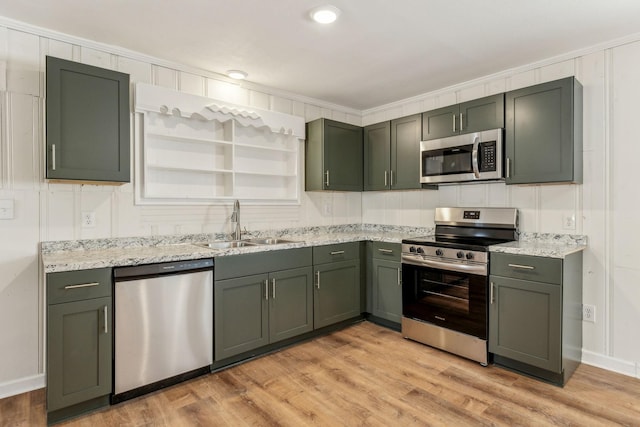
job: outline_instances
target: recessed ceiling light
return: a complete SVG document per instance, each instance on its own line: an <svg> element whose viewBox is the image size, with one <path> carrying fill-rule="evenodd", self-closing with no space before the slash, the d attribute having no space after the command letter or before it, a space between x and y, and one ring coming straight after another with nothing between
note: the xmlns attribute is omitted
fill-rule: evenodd
<svg viewBox="0 0 640 427"><path fill-rule="evenodd" d="M325 5L312 9L310 13L311 18L315 21L322 24L328 24L334 22L340 14L340 10L336 7L331 5Z"/></svg>
<svg viewBox="0 0 640 427"><path fill-rule="evenodd" d="M246 79L248 75L246 72L239 70L230 70L228 71L227 72L227 76L233 79L240 80Z"/></svg>

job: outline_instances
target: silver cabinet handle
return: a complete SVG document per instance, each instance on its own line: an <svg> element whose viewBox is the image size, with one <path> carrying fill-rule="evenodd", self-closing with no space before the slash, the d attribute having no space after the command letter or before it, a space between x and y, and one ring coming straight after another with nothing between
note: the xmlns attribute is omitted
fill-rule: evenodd
<svg viewBox="0 0 640 427"><path fill-rule="evenodd" d="M319 291L320 289L320 271L317 271L316 274L316 286Z"/></svg>
<svg viewBox="0 0 640 427"><path fill-rule="evenodd" d="M385 254L392 254L394 250L388 249L379 248L378 251Z"/></svg>
<svg viewBox="0 0 640 427"><path fill-rule="evenodd" d="M384 173L384 186L386 187L388 184L388 171L385 170Z"/></svg>
<svg viewBox="0 0 640 427"><path fill-rule="evenodd" d="M265 300L269 300L268 279L265 279L264 281L265 291Z"/></svg>
<svg viewBox="0 0 640 427"><path fill-rule="evenodd" d="M104 310L104 333L107 334L108 334L108 306L105 305Z"/></svg>
<svg viewBox="0 0 640 427"><path fill-rule="evenodd" d="M390 172L390 186L393 187L394 185L394 173L392 169Z"/></svg>
<svg viewBox="0 0 640 427"><path fill-rule="evenodd" d="M56 171L56 148L55 144L52 144L52 170Z"/></svg>
<svg viewBox="0 0 640 427"><path fill-rule="evenodd" d="M510 178L510 159L508 156L506 159L506 178Z"/></svg>
<svg viewBox="0 0 640 427"><path fill-rule="evenodd" d="M401 286L402 282L401 274L401 270L399 267L397 270L397 282L398 286Z"/></svg>
<svg viewBox="0 0 640 427"><path fill-rule="evenodd" d="M460 113L459 116L459 126L461 132L464 128L463 123L463 113Z"/></svg>
<svg viewBox="0 0 640 427"><path fill-rule="evenodd" d="M101 284L97 282L92 282L90 283L79 284L73 285L68 285L63 288L66 290L70 290L74 289L90 287L98 286Z"/></svg>
<svg viewBox="0 0 640 427"><path fill-rule="evenodd" d="M334 251L330 252L330 255L338 255L343 254L346 252L343 250L339 251Z"/></svg>
<svg viewBox="0 0 640 427"><path fill-rule="evenodd" d="M330 183L330 179L329 170L326 170L325 174L326 180L325 182L327 187L329 187Z"/></svg>
<svg viewBox="0 0 640 427"><path fill-rule="evenodd" d="M274 278L272 278L272 298L275 299L276 299L276 279Z"/></svg>
<svg viewBox="0 0 640 427"><path fill-rule="evenodd" d="M495 300L494 297L494 286L495 286L493 282L491 282L490 287L490 303L493 304Z"/></svg>
<svg viewBox="0 0 640 427"><path fill-rule="evenodd" d="M456 116L454 113L453 117L453 121L452 130L454 132L456 132Z"/></svg>
<svg viewBox="0 0 640 427"><path fill-rule="evenodd" d="M530 270L534 270L535 268L534 266L515 264L508 264L508 266L513 268Z"/></svg>

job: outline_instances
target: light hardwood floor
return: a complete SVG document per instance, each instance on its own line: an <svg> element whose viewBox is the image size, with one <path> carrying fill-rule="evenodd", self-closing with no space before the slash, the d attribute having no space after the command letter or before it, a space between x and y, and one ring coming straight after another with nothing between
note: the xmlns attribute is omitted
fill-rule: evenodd
<svg viewBox="0 0 640 427"><path fill-rule="evenodd" d="M348 328L240 365L86 415L58 425L95 427L110 426L302 426L310 425L329 426L478 426L489 425L512 426L520 425L603 426L621 425L640 426L640 380L582 364L563 389L494 366L482 367L478 364L402 338L399 333L365 322ZM44 389L0 400L0 426L32 426L45 425Z"/></svg>

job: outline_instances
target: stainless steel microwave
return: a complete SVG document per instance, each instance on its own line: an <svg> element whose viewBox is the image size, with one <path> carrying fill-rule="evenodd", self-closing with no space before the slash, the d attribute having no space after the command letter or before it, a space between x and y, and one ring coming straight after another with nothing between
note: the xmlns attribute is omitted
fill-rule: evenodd
<svg viewBox="0 0 640 427"><path fill-rule="evenodd" d="M503 154L504 152L502 128L485 131L454 136L420 142L421 161L420 172L420 182L428 184L468 182L495 180L504 180Z"/></svg>

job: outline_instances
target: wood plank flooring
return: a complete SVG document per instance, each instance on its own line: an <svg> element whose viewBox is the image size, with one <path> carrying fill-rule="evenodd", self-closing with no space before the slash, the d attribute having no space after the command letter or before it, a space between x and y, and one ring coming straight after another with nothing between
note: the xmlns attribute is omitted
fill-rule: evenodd
<svg viewBox="0 0 640 427"><path fill-rule="evenodd" d="M482 367L478 364L402 338L399 333L366 322L345 329L220 372L208 375L59 424L63 426L305 426L309 425L326 426L608 426L618 425L640 426L640 380L582 364L564 388L549 385L494 366ZM44 389L0 400L0 426L40 426L46 423Z"/></svg>

